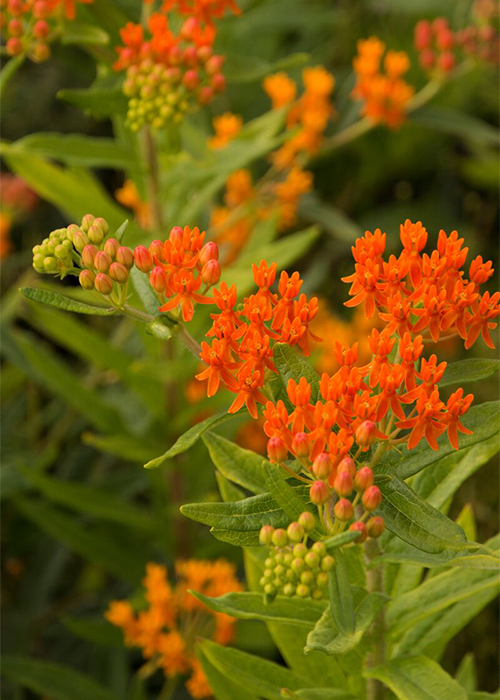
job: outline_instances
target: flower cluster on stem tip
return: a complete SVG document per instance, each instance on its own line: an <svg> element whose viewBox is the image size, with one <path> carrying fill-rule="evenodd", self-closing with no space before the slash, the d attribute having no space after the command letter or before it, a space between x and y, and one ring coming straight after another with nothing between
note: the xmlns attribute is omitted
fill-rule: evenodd
<svg viewBox="0 0 500 700"><path fill-rule="evenodd" d="M220 644L226 645L232 642L236 620L225 614L213 612L188 591L193 590L211 597L216 597L232 591L241 591L242 587L235 575L235 566L221 559L216 561L194 560L180 560L175 563L176 583L173 587L169 581L166 567L153 563L148 563L143 581L145 604L136 612L128 600L112 601L106 614L108 621L122 629L127 645L141 648L144 658L150 661L146 667L151 674L160 667L167 678L187 677L186 688L192 697L199 699L211 696L212 692L205 675L195 654L195 643L198 636L211 638Z"/></svg>

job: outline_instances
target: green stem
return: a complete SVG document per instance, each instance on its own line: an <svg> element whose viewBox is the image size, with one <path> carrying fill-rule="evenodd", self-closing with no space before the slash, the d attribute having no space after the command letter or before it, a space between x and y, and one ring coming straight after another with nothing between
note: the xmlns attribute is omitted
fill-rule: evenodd
<svg viewBox="0 0 500 700"><path fill-rule="evenodd" d="M11 79L23 63L25 59L25 55L20 55L10 59L2 69L0 72L0 97L2 97L6 86Z"/></svg>
<svg viewBox="0 0 500 700"><path fill-rule="evenodd" d="M367 656L367 668L373 668L384 663L386 656L385 629L385 614L383 608L372 625L371 631L372 649ZM367 568L367 582L369 592L384 592L383 563L378 565ZM366 694L366 700L384 700L385 694L385 687L381 682L373 678L367 679ZM374 559L380 555L379 543L375 540L368 540L364 546L368 565Z"/></svg>
<svg viewBox="0 0 500 700"><path fill-rule="evenodd" d="M153 134L147 125L143 130L143 135L144 157L146 162L147 174L147 185L149 205L150 221L153 228L158 231L163 228L163 214L160 199L159 176L159 170L158 161L156 153L156 146Z"/></svg>

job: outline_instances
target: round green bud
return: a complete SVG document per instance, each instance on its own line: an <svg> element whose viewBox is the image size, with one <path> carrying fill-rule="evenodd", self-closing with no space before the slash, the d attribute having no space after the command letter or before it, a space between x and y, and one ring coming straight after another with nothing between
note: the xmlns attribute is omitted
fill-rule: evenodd
<svg viewBox="0 0 500 700"><path fill-rule="evenodd" d="M283 594L288 597L292 597L294 595L295 591L295 586L291 583L287 583L283 588Z"/></svg>
<svg viewBox="0 0 500 700"><path fill-rule="evenodd" d="M306 546L303 543L299 543L295 545L293 549L293 553L295 557L304 557L307 552L308 551Z"/></svg>
<svg viewBox="0 0 500 700"><path fill-rule="evenodd" d="M276 565L285 563L284 562L284 554L281 552L279 551L275 553L275 559Z"/></svg>
<svg viewBox="0 0 500 700"><path fill-rule="evenodd" d="M46 256L43 261L43 266L46 272L52 272L56 270L57 268L57 263L55 258L51 256Z"/></svg>
<svg viewBox="0 0 500 700"><path fill-rule="evenodd" d="M312 593L311 594L311 598L314 600L321 600L323 597L323 591L317 588L318 589L313 589Z"/></svg>
<svg viewBox="0 0 500 700"><path fill-rule="evenodd" d="M299 584L296 589L296 595L302 598L307 598L310 594L310 587L304 584Z"/></svg>
<svg viewBox="0 0 500 700"><path fill-rule="evenodd" d="M285 547L288 543L288 537L286 532L283 528L279 528L274 531L272 537L272 541L275 546L280 547Z"/></svg>
<svg viewBox="0 0 500 700"><path fill-rule="evenodd" d="M272 537L274 532L274 528L270 525L264 525L261 529L259 533L259 540L260 544L265 545L270 545L272 541Z"/></svg>
<svg viewBox="0 0 500 700"><path fill-rule="evenodd" d="M38 253L34 255L33 260L33 265L38 269L44 269L44 256Z"/></svg>
<svg viewBox="0 0 500 700"><path fill-rule="evenodd" d="M334 558L330 555L326 555L322 560L321 563L321 567L322 571L327 572L331 571L333 569L335 562Z"/></svg>
<svg viewBox="0 0 500 700"><path fill-rule="evenodd" d="M321 572L317 574L316 579L316 584L318 588L323 589L327 587L328 586L329 578L327 573L325 572Z"/></svg>
<svg viewBox="0 0 500 700"><path fill-rule="evenodd" d="M87 233L90 227L93 223L95 218L92 214L86 214L82 219L81 225L81 229L82 229L84 233Z"/></svg>
<svg viewBox="0 0 500 700"><path fill-rule="evenodd" d="M305 564L303 558L298 557L292 560L291 566L292 570L296 573L299 573L303 571L305 567Z"/></svg>
<svg viewBox="0 0 500 700"><path fill-rule="evenodd" d="M259 581L259 585L263 588L266 585L267 581L263 576Z"/></svg>
<svg viewBox="0 0 500 700"><path fill-rule="evenodd" d="M292 569L287 569L285 575L286 580L291 581L295 581L297 577L296 576L296 575Z"/></svg>
<svg viewBox="0 0 500 700"><path fill-rule="evenodd" d="M32 251L33 255L41 254L42 250L42 246L40 244L33 246Z"/></svg>
<svg viewBox="0 0 500 700"><path fill-rule="evenodd" d="M314 552L321 558L324 557L327 553L326 547L322 541L318 541L313 544L311 550Z"/></svg>
<svg viewBox="0 0 500 700"><path fill-rule="evenodd" d="M313 514L309 512L303 512L298 519L298 523L304 528L305 532L309 533L313 531L316 526L316 522L315 518Z"/></svg>
<svg viewBox="0 0 500 700"><path fill-rule="evenodd" d="M280 589L283 584L283 580L282 579L277 577L273 580L273 584L276 589Z"/></svg>
<svg viewBox="0 0 500 700"><path fill-rule="evenodd" d="M278 564L275 568L274 571L276 576L280 577L281 576L285 573L286 569L285 568L282 564Z"/></svg>
<svg viewBox="0 0 500 700"><path fill-rule="evenodd" d="M293 560L293 554L290 552L284 554L283 562L285 566L289 567L291 564Z"/></svg>
<svg viewBox="0 0 500 700"><path fill-rule="evenodd" d="M269 557L265 560L264 564L266 568L273 568L276 564L274 557Z"/></svg>
<svg viewBox="0 0 500 700"><path fill-rule="evenodd" d="M319 557L315 552L311 550L305 555L304 560L306 564L310 569L314 569L318 567L320 562L320 558Z"/></svg>
<svg viewBox="0 0 500 700"><path fill-rule="evenodd" d="M54 253L57 259L63 259L67 256L67 252L62 244L60 244L56 246Z"/></svg>
<svg viewBox="0 0 500 700"><path fill-rule="evenodd" d="M305 571L300 575L300 579L301 583L305 584L310 585L314 582L314 575L311 571L307 570L309 571Z"/></svg>
<svg viewBox="0 0 500 700"><path fill-rule="evenodd" d="M267 583L264 587L264 591L266 594L271 596L276 594L276 590L273 584L271 583Z"/></svg>
<svg viewBox="0 0 500 700"><path fill-rule="evenodd" d="M287 529L287 533L290 541L298 543L303 539L304 535L304 528L297 522L292 522Z"/></svg>

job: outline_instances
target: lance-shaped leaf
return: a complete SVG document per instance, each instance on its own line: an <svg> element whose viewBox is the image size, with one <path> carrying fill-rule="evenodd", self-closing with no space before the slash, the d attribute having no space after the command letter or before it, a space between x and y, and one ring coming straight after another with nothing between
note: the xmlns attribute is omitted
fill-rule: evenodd
<svg viewBox="0 0 500 700"><path fill-rule="evenodd" d="M116 309L108 307L95 306L78 301L57 293L47 290L29 287L24 287L19 290L21 294L33 301L66 311L83 314L106 316L115 315L119 314Z"/></svg>
<svg viewBox="0 0 500 700"><path fill-rule="evenodd" d="M220 672L210 661L208 657L204 652L200 645L198 645L197 651L203 669L216 699L217 700L233 700L237 697L240 700L258 700L257 696L249 692L241 686L237 678L231 679Z"/></svg>
<svg viewBox="0 0 500 700"><path fill-rule="evenodd" d="M131 152L122 144L110 138L99 138L78 134L61 134L48 132L44 133L31 134L16 142L15 147L34 153L50 157L70 165L125 169L130 168L133 164Z"/></svg>
<svg viewBox="0 0 500 700"><path fill-rule="evenodd" d="M359 532L347 531L328 538L323 541L328 551L334 554L334 550L346 544L353 542L359 538Z"/></svg>
<svg viewBox="0 0 500 700"><path fill-rule="evenodd" d="M423 551L433 553L439 553L444 551L448 548L459 549L464 546L466 539L462 528L417 495L407 484L396 477L381 475L376 479L383 495L383 501L376 512L384 518L388 530L406 542Z"/></svg>
<svg viewBox="0 0 500 700"><path fill-rule="evenodd" d="M271 603L265 603L263 594L247 592L241 593L228 593L216 598L211 598L195 591L190 591L193 595L215 612L224 613L239 619L255 619L267 622L280 622L302 626L310 629L319 619L324 612L327 605L326 601L305 600L297 597L289 598L282 596L277 596Z"/></svg>
<svg viewBox="0 0 500 700"><path fill-rule="evenodd" d="M223 542L239 547L256 547L260 545L258 530L243 531L220 529L212 527L210 531L213 536Z"/></svg>
<svg viewBox="0 0 500 700"><path fill-rule="evenodd" d="M396 658L388 663L365 671L365 677L375 678L391 689L399 700L467 700L467 692L435 662L423 656Z"/></svg>
<svg viewBox="0 0 500 700"><path fill-rule="evenodd" d="M277 343L274 349L273 359L277 369L285 387L287 386L290 379L294 379L297 383L302 376L311 384L311 403L315 404L319 397L319 376L307 359L300 355L297 349L282 343Z"/></svg>
<svg viewBox="0 0 500 700"><path fill-rule="evenodd" d="M282 690L282 697L291 700L355 700L355 696L344 690L333 688L304 688L297 691L292 691L286 688Z"/></svg>
<svg viewBox="0 0 500 700"><path fill-rule="evenodd" d="M336 553L335 560L335 565L329 575L330 608L333 621L337 628L342 634L352 636L356 627L353 592L349 581L345 559L342 550L338 549Z"/></svg>
<svg viewBox="0 0 500 700"><path fill-rule="evenodd" d="M331 609L327 608L318 622L308 636L305 650L306 654L314 650L323 652L328 655L335 655L344 654L357 646L389 598L381 593L370 593L361 600L355 609L355 630L350 634L341 633L334 621Z"/></svg>
<svg viewBox="0 0 500 700"><path fill-rule="evenodd" d="M267 491L263 468L266 460L261 456L249 450L243 448L215 433L208 431L203 436L203 440L209 451L210 456L214 464L225 478L257 494Z"/></svg>
<svg viewBox="0 0 500 700"><path fill-rule="evenodd" d="M500 361L497 359L468 358L448 365L442 378L439 384L440 388L451 385L460 384L484 380L492 376L498 372L500 368Z"/></svg>
<svg viewBox="0 0 500 700"><path fill-rule="evenodd" d="M87 111L99 117L114 116L118 114L125 114L127 109L127 99L124 95L120 87L106 88L93 87L86 89L77 88L75 89L63 89L58 91L57 98L61 100L69 103L82 110Z"/></svg>
<svg viewBox="0 0 500 700"><path fill-rule="evenodd" d="M274 464L267 461L264 464L265 481L269 491L275 500L287 515L291 521L297 520L300 515L305 511L314 512L310 503L299 496L298 493L307 493L307 487L301 487L300 491L296 488L292 488L282 477L279 471ZM316 532L318 536L322 533Z"/></svg>

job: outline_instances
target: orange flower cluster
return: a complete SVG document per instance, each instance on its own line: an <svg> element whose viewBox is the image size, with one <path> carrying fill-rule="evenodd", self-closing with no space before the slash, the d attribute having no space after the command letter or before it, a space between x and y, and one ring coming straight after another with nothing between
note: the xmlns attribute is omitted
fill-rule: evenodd
<svg viewBox="0 0 500 700"><path fill-rule="evenodd" d="M236 15L241 14L241 10L234 0L163 0L162 10L165 12L172 10L176 10L179 14L193 17L207 26L213 26L215 19L219 19L225 14L226 10Z"/></svg>
<svg viewBox="0 0 500 700"><path fill-rule="evenodd" d="M22 179L10 173L5 172L0 174L0 261L8 256L14 247L10 238L10 233L12 224L21 219L32 209L36 206L38 199L34 192L30 189Z"/></svg>
<svg viewBox="0 0 500 700"><path fill-rule="evenodd" d="M214 229L214 237L220 245L225 263L232 262L247 240L257 220L262 213L254 203L256 193L254 187L251 172L247 169L241 169L233 172L226 182L226 189L224 195L224 206L215 207L211 212L210 229Z"/></svg>
<svg viewBox="0 0 500 700"><path fill-rule="evenodd" d="M300 154L314 154L318 149L320 145L329 120L334 113L330 100L335 84L334 77L322 66L305 68L302 73L304 91L300 97L296 100L297 90L296 83L289 78L284 72L269 76L265 79L263 85L264 89L271 99L273 109L279 109L288 106L287 121L288 130L295 132L278 151L273 154L273 163L280 170L290 167L295 163Z"/></svg>
<svg viewBox="0 0 500 700"><path fill-rule="evenodd" d="M277 293L270 291L276 277L276 262L268 266L264 260L258 265L252 266L255 283L258 287L258 292L244 299L242 311L236 309L236 287L222 283L220 289L214 289L214 300L219 312L211 315L213 323L206 336L214 338L211 343L202 342L201 358L208 367L196 377L200 380L208 380L207 394L212 397L223 383L229 390L237 395L229 409L230 413L237 412L245 403L252 417L257 418L257 403L266 403L267 399L262 391L266 378L266 371L275 372L272 342L286 343L291 346L298 345L305 354L309 355L309 338L317 339L310 330L310 325L318 310L317 298L308 299L300 290L303 283L297 271L290 276L285 271L280 274Z"/></svg>
<svg viewBox="0 0 500 700"><path fill-rule="evenodd" d="M241 116L227 112L214 118L213 123L215 134L209 141L208 144L210 148L215 149L223 148L225 146L239 134L242 128L243 120Z"/></svg>
<svg viewBox="0 0 500 700"><path fill-rule="evenodd" d="M152 669L161 668L167 677L188 676L186 686L192 698L204 698L213 695L200 664L195 655L195 643L198 636L210 637L220 644L229 644L233 639L235 620L227 615L213 612L187 591L192 590L214 597L243 589L236 577L234 565L221 559L216 561L188 560L175 562L176 586L169 583L167 569L163 566L153 563L148 564L143 582L147 607L136 613L130 603L125 600L111 602L105 616L108 621L121 628L128 646L140 647L145 658L155 660Z"/></svg>
<svg viewBox="0 0 500 700"><path fill-rule="evenodd" d="M131 209L140 226L144 228L148 228L150 219L149 214L149 209L148 204L141 199L135 183L132 180L128 179L124 182L123 186L115 191L115 198L119 203L128 208Z"/></svg>
<svg viewBox="0 0 500 700"><path fill-rule="evenodd" d="M37 63L47 60L50 56L50 50L49 43L55 39L59 34L64 16L71 21L76 17L76 0L0 0L0 27L2 35L6 40L6 51L9 56L25 55ZM90 3L94 0L78 0L84 3Z"/></svg>
<svg viewBox="0 0 500 700"><path fill-rule="evenodd" d="M193 317L195 303L208 304L214 303L214 299L205 295L208 289L219 281L221 273L217 244L210 242L204 244L205 232L200 232L198 228L180 227L173 227L166 241L155 240L150 244L149 249L142 245L135 248L134 255L136 267L141 271L148 274L151 286L163 303L159 310L163 312L171 311L180 305L183 320L188 323ZM206 285L203 292L199 292L202 284Z"/></svg>
<svg viewBox="0 0 500 700"><path fill-rule="evenodd" d="M360 40L357 45L358 53L353 62L354 69L357 76L357 81L352 94L353 98L363 100L362 114L376 122L384 123L391 128L398 128L404 120L407 107L414 93L414 89L401 77L409 70L410 64L408 56L405 52L387 51L384 58L383 66L385 72L381 73L381 63L385 50L385 44L375 37L365 40Z"/></svg>
<svg viewBox="0 0 500 700"><path fill-rule="evenodd" d="M445 18L440 17L435 19L432 23L426 20L419 21L415 27L414 40L415 49L419 52L419 58L420 64L425 70L430 71L434 69L441 73L447 73L451 71L456 64L456 58L453 51L456 40L454 33L451 29L448 22Z"/></svg>

